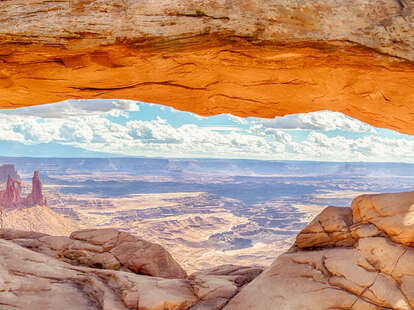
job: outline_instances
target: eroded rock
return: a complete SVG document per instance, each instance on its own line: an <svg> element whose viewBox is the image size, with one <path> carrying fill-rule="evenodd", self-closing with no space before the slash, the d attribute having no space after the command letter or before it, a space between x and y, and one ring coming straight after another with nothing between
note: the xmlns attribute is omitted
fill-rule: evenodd
<svg viewBox="0 0 414 310"><path fill-rule="evenodd" d="M53 310L60 309L83 310L103 309L120 310L134 309L139 310L169 310L186 309L197 302L198 298L194 294L191 284L188 280L158 278L117 271L103 270L74 266L42 254L25 249L9 241L0 240L0 309L5 310L18 309L25 310L29 309L36 310Z"/></svg>
<svg viewBox="0 0 414 310"><path fill-rule="evenodd" d="M8 175L8 177L5 191L0 191L0 207L7 208L23 207L42 206L46 206L47 204L46 199L43 195L42 190L42 184L39 178L39 172L35 170L32 180L32 192L26 197L22 197L22 190L21 181L13 179L12 175Z"/></svg>
<svg viewBox="0 0 414 310"><path fill-rule="evenodd" d="M411 218L411 207L414 203L414 193L406 193L371 195L364 195L356 198L352 204L352 217L350 217L351 209L328 207L308 225L298 237L300 245L277 258L272 265L248 285L225 306L225 310L245 310L249 309L262 310L281 310L310 309L314 310L341 309L367 310L374 309L414 309L413 299L414 255ZM338 243L334 236L341 235L346 232L348 237L354 240L353 245Z"/></svg>
<svg viewBox="0 0 414 310"><path fill-rule="evenodd" d="M197 272L191 275L189 278L193 283L194 291L200 300L200 302L193 306L190 310L219 310L233 297L237 294L244 285L250 282L259 275L263 271L263 267L248 267L233 265L224 265Z"/></svg>
<svg viewBox="0 0 414 310"><path fill-rule="evenodd" d="M6 310L16 309L49 310L63 309L80 310L125 310L129 309L142 310L220 310L242 287L261 273L262 267L246 267L231 265L226 265L199 272L186 279L169 279L138 274L122 271L110 252L123 241L141 243L129 235L113 230L91 230L75 232L72 237L56 237L38 233L8 230L0 230L0 308ZM67 257L61 255L70 250L76 260L85 259L84 263L76 265ZM88 259L93 260L96 264L88 268ZM153 261L158 262L157 252L153 252ZM159 268L165 267L171 271L170 266L159 266ZM101 265L96 267L98 260ZM149 242L146 247L151 248ZM131 255L137 256L136 252Z"/></svg>
<svg viewBox="0 0 414 310"><path fill-rule="evenodd" d="M352 212L350 208L342 207L335 207L331 206L326 208L309 224L297 235L295 245L301 249L305 249L321 247L352 246L355 241L351 233L350 227L352 224Z"/></svg>
<svg viewBox="0 0 414 310"><path fill-rule="evenodd" d="M164 278L186 278L186 273L167 251L159 245L139 239L127 233L118 231L114 229L92 229L79 231L72 233L70 237L58 236L52 236L41 234L26 234L22 232L10 230L0 230L0 237L4 235L4 239L10 240L20 245L75 265L81 265L101 269L121 270L134 273Z"/></svg>

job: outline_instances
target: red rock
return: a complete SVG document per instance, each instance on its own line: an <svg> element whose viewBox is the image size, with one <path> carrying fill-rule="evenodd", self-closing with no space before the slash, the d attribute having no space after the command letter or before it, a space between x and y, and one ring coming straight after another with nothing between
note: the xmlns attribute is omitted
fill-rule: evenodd
<svg viewBox="0 0 414 310"><path fill-rule="evenodd" d="M23 199L21 196L21 185L20 181L18 181L14 180L9 174L7 182L6 189L5 191L0 192L0 205L4 207L12 207L17 205L23 203Z"/></svg>
<svg viewBox="0 0 414 310"><path fill-rule="evenodd" d="M41 205L46 205L46 199L43 195L42 190L42 184L39 177L39 172L35 170L32 180L32 191L26 199L26 203L25 201L26 206Z"/></svg>
<svg viewBox="0 0 414 310"><path fill-rule="evenodd" d="M5 191L0 191L0 207L6 208L19 207L29 207L39 205L47 205L46 199L43 195L42 190L42 184L40 180L38 171L35 171L32 180L32 192L26 198L22 197L21 182L17 180L14 180L9 174Z"/></svg>

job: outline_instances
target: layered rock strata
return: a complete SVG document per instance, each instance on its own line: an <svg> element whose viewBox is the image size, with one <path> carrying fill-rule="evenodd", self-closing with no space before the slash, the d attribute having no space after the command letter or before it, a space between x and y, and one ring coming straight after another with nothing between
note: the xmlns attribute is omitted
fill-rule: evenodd
<svg viewBox="0 0 414 310"><path fill-rule="evenodd" d="M244 267L228 265L200 272L185 279L185 273L166 251L159 246L136 238L115 230L107 229L74 232L70 238L51 236L34 232L7 230L0 230L0 308L5 310L18 309L46 310L65 309L88 310L98 309L123 310L131 309L142 310L220 310L236 294L243 285L249 282L261 272L261 268ZM146 275L139 274L143 269ZM169 259L165 262L166 255Z"/></svg>
<svg viewBox="0 0 414 310"><path fill-rule="evenodd" d="M392 194L364 195L356 198L350 208L331 207L326 209L298 235L295 246L288 252L276 259L272 265L238 294L224 309L229 310L243 310L252 309L259 310L310 309L314 310L339 309L353 309L357 310L368 309L414 309L414 250L412 246L414 239L414 192Z"/></svg>
<svg viewBox="0 0 414 310"><path fill-rule="evenodd" d="M411 110L414 99L412 88L414 84L414 17L412 0L305 1L273 0L198 1L194 0L130 1L85 0L41 1L8 0L0 3L0 108L9 108L83 98L123 98L163 104L204 115L230 113L240 116L272 117L282 115L320 110L338 111L376 126L389 128L410 134L414 133Z"/></svg>

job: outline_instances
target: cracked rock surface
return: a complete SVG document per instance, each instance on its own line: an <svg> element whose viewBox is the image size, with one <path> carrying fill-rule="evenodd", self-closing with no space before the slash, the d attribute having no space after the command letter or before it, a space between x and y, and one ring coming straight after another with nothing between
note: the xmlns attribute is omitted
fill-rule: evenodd
<svg viewBox="0 0 414 310"><path fill-rule="evenodd" d="M277 258L274 263L230 301L224 310L277 310L310 309L314 310L343 309L365 310L378 309L414 309L414 253L412 233L414 225L414 192L392 194L365 195L355 198L351 208L328 207L309 224L298 236L295 246L288 252Z"/></svg>

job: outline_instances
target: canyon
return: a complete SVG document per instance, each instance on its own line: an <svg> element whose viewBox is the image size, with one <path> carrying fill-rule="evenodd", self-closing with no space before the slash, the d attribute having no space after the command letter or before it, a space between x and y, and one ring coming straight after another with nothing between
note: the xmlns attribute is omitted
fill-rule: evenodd
<svg viewBox="0 0 414 310"><path fill-rule="evenodd" d="M7 229L0 230L1 276L0 304L3 309L25 309L30 303L31 309L38 310L56 309L57 305L81 310L92 309L104 309L123 310L128 309L163 310L186 309L196 310L299 309L394 309L409 310L414 308L414 297L412 289L414 273L413 227L412 223L414 199L414 191L388 194L362 195L354 199L350 208L340 207L327 207L307 226L299 233L291 249L277 258L269 268L224 265L196 272L188 276L171 255L160 246L137 238L127 233L111 229L91 229L74 232L68 237L52 236L44 234Z"/></svg>

